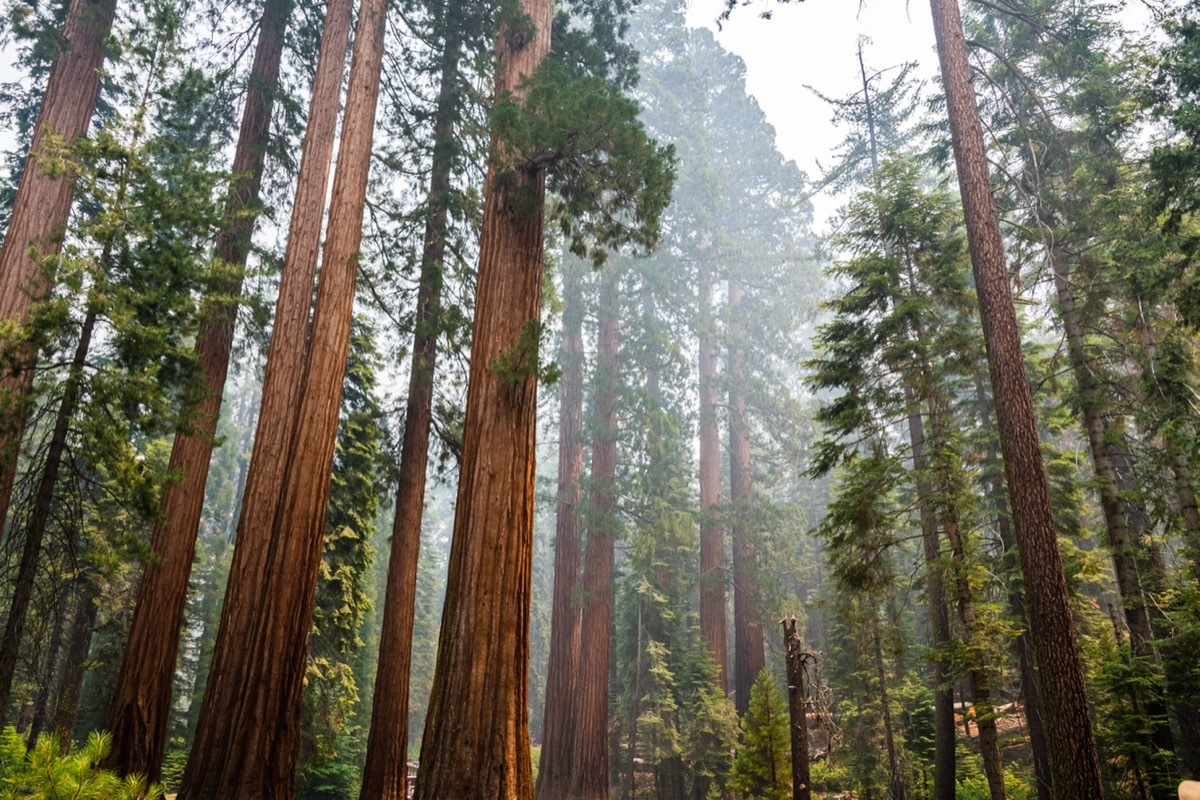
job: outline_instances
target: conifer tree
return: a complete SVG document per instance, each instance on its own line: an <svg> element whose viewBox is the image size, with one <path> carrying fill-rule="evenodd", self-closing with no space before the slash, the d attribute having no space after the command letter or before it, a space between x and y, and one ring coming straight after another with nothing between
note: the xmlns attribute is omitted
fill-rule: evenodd
<svg viewBox="0 0 1200 800"><path fill-rule="evenodd" d="M754 797L769 800L786 800L791 794L791 761L789 753L790 742L786 707L769 671L763 670L753 684L749 708L742 721L742 736L730 778L730 785L744 798Z"/></svg>

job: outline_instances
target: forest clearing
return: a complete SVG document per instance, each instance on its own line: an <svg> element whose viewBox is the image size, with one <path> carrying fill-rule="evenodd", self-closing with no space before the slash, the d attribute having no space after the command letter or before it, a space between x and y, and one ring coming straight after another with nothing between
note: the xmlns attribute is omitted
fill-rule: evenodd
<svg viewBox="0 0 1200 800"><path fill-rule="evenodd" d="M1186 796L1200 766L1200 0L929 0L804 0L4 0L0 29L0 619L0 798L239 800L1160 800Z"/></svg>

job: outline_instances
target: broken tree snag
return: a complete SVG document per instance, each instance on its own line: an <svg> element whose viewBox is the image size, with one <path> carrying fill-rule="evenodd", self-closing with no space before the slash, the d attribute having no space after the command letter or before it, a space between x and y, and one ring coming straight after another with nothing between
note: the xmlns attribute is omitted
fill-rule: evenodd
<svg viewBox="0 0 1200 800"><path fill-rule="evenodd" d="M796 618L781 620L785 644L788 698L791 733L790 737L792 762L793 800L811 800L809 765L810 761L807 726L807 692L805 679L808 662L815 658L812 654L805 652L801 638L796 631Z"/></svg>

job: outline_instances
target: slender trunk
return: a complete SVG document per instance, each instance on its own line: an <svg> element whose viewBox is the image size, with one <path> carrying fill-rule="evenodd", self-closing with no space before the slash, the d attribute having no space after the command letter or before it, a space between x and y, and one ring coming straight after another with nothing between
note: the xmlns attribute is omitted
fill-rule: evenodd
<svg viewBox="0 0 1200 800"><path fill-rule="evenodd" d="M1028 624L1023 591L1017 582L1010 582L1008 586L1008 600L1010 609L1021 631L1013 642L1017 657L1038 800L1052 800L1050 763L1045 731L1044 714L1031 645L1027 631ZM1014 574L1017 567L1017 556L997 447L994 438L989 436L984 455L983 473L988 493L997 507L996 528L1004 553L1004 568ZM993 430L990 408L982 376L977 374L975 378L975 388L982 426L987 431Z"/></svg>
<svg viewBox="0 0 1200 800"><path fill-rule="evenodd" d="M1083 325L1077 304L1067 256L1059 246L1050 246L1050 257L1071 368L1077 384L1082 421L1089 442L1098 494L1107 532L1107 540L1125 621L1129 630L1132 653L1140 660L1139 669L1155 670L1157 658L1153 643L1156 638L1142 580L1141 555L1147 545L1137 529L1129 503L1121 498L1119 476L1110 439L1111 433L1104 416L1105 393L1088 362ZM1175 749L1164 700L1152 686L1137 691L1138 701L1148 716L1142 734L1142 744L1147 752L1159 751L1170 752ZM1169 769L1166 774L1154 776L1157 784L1175 786L1179 776ZM1166 767L1169 761L1162 758L1161 763Z"/></svg>
<svg viewBox="0 0 1200 800"><path fill-rule="evenodd" d="M889 770L889 790L891 800L906 800L906 789L899 761L890 707L890 701L882 648L882 637L879 629L878 614L873 608L870 619L873 653L879 687L879 697L881 705Z"/></svg>
<svg viewBox="0 0 1200 800"><path fill-rule="evenodd" d="M700 620L702 636L717 667L719 685L727 694L729 689L726 671L727 663L724 531L719 509L721 504L720 443L716 381L717 375L714 321L712 312L713 296L713 279L710 271L702 266L700 276L699 303L699 499L701 512L700 537Z"/></svg>
<svg viewBox="0 0 1200 800"><path fill-rule="evenodd" d="M275 94L278 84L284 37L292 8L292 0L267 0L264 7L233 166L233 178L216 247L218 277L210 288L195 347L202 375L199 397L190 399L187 428L177 431L168 467L182 475L182 480L164 490L161 521L155 525L150 546L156 558L147 565L140 587L129 637L106 726L112 735L112 749L106 765L122 774L141 773L159 780L165 744L172 684L187 593L219 411L229 365L243 272L252 235Z"/></svg>
<svg viewBox="0 0 1200 800"><path fill-rule="evenodd" d="M408 712L417 575L434 392L434 380L441 323L441 302L455 142L456 107L462 46L460 25L463 8L461 0L448 0L441 19L446 34L443 46L439 94L436 111L428 206L414 333L413 354L398 482L391 548L366 762L360 796L364 800L393 800L407 797Z"/></svg>
<svg viewBox="0 0 1200 800"><path fill-rule="evenodd" d="M69 639L69 645L64 664L63 678L53 722L53 729L64 748L71 741L78 713L85 674L85 668L97 619L98 607L96 603L98 592L90 577L80 576L81 589L78 597Z"/></svg>
<svg viewBox="0 0 1200 800"><path fill-rule="evenodd" d="M64 592L54 613L54 622L46 652L44 665L34 704L33 715L27 739L27 749L33 749L49 721L50 716L57 703L56 694L61 688L59 677L59 657L64 641L70 596L69 585L63 585L60 590Z"/></svg>
<svg viewBox="0 0 1200 800"><path fill-rule="evenodd" d="M223 625L216 658L224 647L241 655L238 672L225 672L226 683L214 688L211 674L205 709L211 696L220 703L211 717L201 712L196 746L207 746L200 760L194 747L180 796L184 798L291 798L299 738L299 709L307 656L308 636L321 553L341 397L348 352L356 276L386 28L387 0L364 0L360 6L348 91L311 338L287 461L272 466L285 475L273 525L259 534L269 541L260 583L245 590L257 594L252 625L239 636ZM227 598L234 594L233 582L244 576L234 573ZM248 502L242 519L255 516Z"/></svg>
<svg viewBox="0 0 1200 800"><path fill-rule="evenodd" d="M608 721L609 655L613 601L613 571L616 512L617 412L619 377L617 364L619 341L619 276L613 264L605 273L599 299L599 327L595 376L589 513L583 584L585 602L582 613L581 648L577 686L579 701L570 797L580 800L607 800L609 793Z"/></svg>
<svg viewBox="0 0 1200 800"><path fill-rule="evenodd" d="M931 501L932 493L928 477L928 458L924 451L925 443L924 424L913 393L910 389L905 393L910 409L908 420L914 467L917 476L917 491L924 557L926 564L925 573L932 639L932 679L934 699L934 729L935 743L933 800L954 800L956 787L956 756L953 689L949 677L951 670L949 654L950 632L949 616L940 561L940 548L938 532Z"/></svg>
<svg viewBox="0 0 1200 800"><path fill-rule="evenodd" d="M529 620L531 585L537 378L537 336L540 325L545 177L542 168L522 163L493 138L481 236L475 317L458 495L437 664L427 720L415 797L419 800L447 797L529 797L533 790L527 715ZM548 0L521 0L519 6L530 22L521 36L503 26L498 36L497 98L511 95L520 103L522 78L531 74L549 52L552 8Z"/></svg>
<svg viewBox="0 0 1200 800"><path fill-rule="evenodd" d="M731 279L729 283L729 395L730 417L729 425L732 521L734 589L735 681L734 701L740 715L748 711L751 687L765 665L765 650L758 592L756 546L752 529L752 498L750 448L746 401L745 324L742 318L744 289L739 281Z"/></svg>
<svg viewBox="0 0 1200 800"><path fill-rule="evenodd" d="M805 652L801 638L796 631L796 618L782 621L784 635L789 705L793 800L811 800L810 763L807 718L807 689L805 684L807 661L812 657Z"/></svg>
<svg viewBox="0 0 1200 800"><path fill-rule="evenodd" d="M583 317L582 276L578 268L568 267L564 280L563 340L561 354L559 451L554 586L552 604L551 636L541 756L535 795L542 800L554 800L569 791L575 747L574 738L578 723L576 686L580 660L581 637L579 607L572 599L580 577L581 490L580 485L583 468L583 380L584 362L582 328Z"/></svg>
<svg viewBox="0 0 1200 800"><path fill-rule="evenodd" d="M957 0L930 0L953 143L996 406L999 432L1030 613L1030 631L1043 684L1055 793L1060 800L1087 800L1104 795L1081 660L1049 497L1001 236L991 197L991 183Z"/></svg>
<svg viewBox="0 0 1200 800"><path fill-rule="evenodd" d="M71 146L87 132L97 100L107 38L115 16L116 0L71 0L60 41L67 46L54 59L30 147L0 251L0 322L27 323L31 305L43 298L52 286L53 277L30 256L30 247L43 257L59 253L73 200L75 174L51 169L63 146ZM1 354L5 363L0 378L0 531L4 526L12 495L19 444L27 411L25 395L32 384L35 353L22 345ZM48 161L47 170L41 167L43 157Z"/></svg>
<svg viewBox="0 0 1200 800"><path fill-rule="evenodd" d="M97 311L91 306L86 313L70 368L35 492L29 520L25 527L25 538L3 636L0 640L0 715L5 714L9 704L23 630L42 553L42 545L53 508L54 494L62 464L71 423L82 388L83 371L97 320Z"/></svg>

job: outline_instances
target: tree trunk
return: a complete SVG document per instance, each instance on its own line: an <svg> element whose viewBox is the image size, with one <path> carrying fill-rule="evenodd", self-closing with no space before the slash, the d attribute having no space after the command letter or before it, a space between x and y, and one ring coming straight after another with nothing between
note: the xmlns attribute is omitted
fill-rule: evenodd
<svg viewBox="0 0 1200 800"><path fill-rule="evenodd" d="M618 426L617 408L619 380L618 363L620 313L619 276L615 265L610 265L605 272L599 298L599 327L594 387L592 454L587 539L583 583L585 602L582 613L581 648L577 686L579 701L571 789L567 797L579 800L607 800L609 793L608 717L609 687L609 650L613 604L614 539L616 524L616 473Z"/></svg>
<svg viewBox="0 0 1200 800"><path fill-rule="evenodd" d="M527 714L529 623L531 585L537 380L537 338L540 328L545 171L521 162L493 137L481 235L476 304L461 469L438 658L415 797L420 800L448 797L529 797L533 790ZM522 77L530 75L549 52L552 12L549 0L521 0L520 8L532 25L521 35L502 26L498 39L497 98L512 94L520 102Z"/></svg>
<svg viewBox="0 0 1200 800"><path fill-rule="evenodd" d="M717 667L719 686L728 694L727 665L724 531L719 509L721 504L720 443L716 381L717 375L714 321L712 312L713 296L713 282L711 271L701 266L699 298L699 498L701 515L700 530L700 620L702 636Z"/></svg>
<svg viewBox="0 0 1200 800"><path fill-rule="evenodd" d="M580 485L583 468L583 375L584 369L582 276L577 264L570 263L564 275L563 341L561 352L559 451L555 558L550 647L542 747L536 790L538 800L555 800L569 792L575 748L574 738L578 723L576 682L580 660L580 617L578 605L572 599L580 577L581 490Z"/></svg>
<svg viewBox="0 0 1200 800"><path fill-rule="evenodd" d="M159 781L166 738L172 684L190 576L221 401L229 365L243 273L252 235L286 30L292 9L292 0L267 0L264 6L233 167L233 178L224 213L224 227L216 239L217 277L210 288L195 347L204 383L187 414L189 428L177 430L169 463L170 470L181 473L182 480L163 491L162 520L155 525L150 545L157 559L147 565L140 587L129 637L107 723L113 746L105 765L121 774L140 773Z"/></svg>
<svg viewBox="0 0 1200 800"><path fill-rule="evenodd" d="M998 425L1030 613L1030 631L1043 684L1055 793L1060 800L1089 800L1103 795L1101 779L1081 661L1044 470L999 227L992 202L990 180L981 126L971 83L964 36L957 0L930 0L950 124L997 413Z"/></svg>
<svg viewBox="0 0 1200 800"><path fill-rule="evenodd" d="M912 389L905 394L909 407L909 429L914 469L917 475L917 491L924 557L926 564L925 574L932 639L932 678L934 701L934 727L935 743L933 800L954 800L956 788L956 755L953 688L949 678L951 668L948 650L950 639L949 615L940 565L940 547L937 526L931 502L932 490L929 484L923 420Z"/></svg>
<svg viewBox="0 0 1200 800"><path fill-rule="evenodd" d="M1027 631L1028 624L1023 591L1017 583L1011 581L1007 588L1009 607L1021 631L1013 642L1017 657L1038 800L1052 800L1050 763L1044 725L1044 714L1031 645ZM989 436L982 467L985 489L997 506L996 529L1004 552L1003 561L1006 572L1015 573L1018 565L1014 539L1001 473L1002 467L994 438ZM977 374L975 378L976 397L980 411L980 421L984 430L993 431L990 408L982 376Z"/></svg>
<svg viewBox="0 0 1200 800"><path fill-rule="evenodd" d="M223 683L214 687L215 668L211 674L191 759L180 798L291 798L299 738L299 714L312 609L320 562L339 411L349 343L354 294L386 27L386 0L364 0L360 6L351 71L309 351L287 461L272 465L285 476L273 526L260 533L269 543L259 584L244 590L256 594L252 625L235 632L223 625L214 662L225 648L241 656L238 671L222 673ZM245 575L232 574L225 610L235 592L233 583ZM242 519L256 516L248 501Z"/></svg>
<svg viewBox="0 0 1200 800"><path fill-rule="evenodd" d="M441 325L441 303L451 187L461 51L462 0L449 0L443 12L444 39L435 122L427 216L414 333L414 342L389 565L365 769L360 795L363 800L402 800L407 797L408 713L417 574L432 415L435 371Z"/></svg>
<svg viewBox="0 0 1200 800"><path fill-rule="evenodd" d="M882 637L879 629L878 612L873 608L870 613L871 631L874 660L879 688L879 697L881 705L889 772L889 790L891 800L906 800L906 789L899 761L899 757L895 740L886 673L882 651Z"/></svg>
<svg viewBox="0 0 1200 800"><path fill-rule="evenodd" d="M60 41L65 47L54 60L33 133L31 148L22 174L0 252L0 321L27 322L31 304L43 298L52 286L52 280L28 254L32 246L42 257L59 253L73 200L75 174L42 169L39 162L44 156L52 165L63 146L71 146L87 132L97 100L107 38L115 16L116 0L71 0ZM6 520L13 487L19 445L26 413L24 397L33 380L33 362L37 355L22 348L20 352L3 352L4 368L0 378L0 531Z"/></svg>
<svg viewBox="0 0 1200 800"><path fill-rule="evenodd" d="M62 593L54 613L54 622L46 651L45 661L34 704L33 715L27 738L27 749L33 749L57 705L56 693L62 689L59 679L59 656L63 646L66 630L66 619L69 612L70 584L65 582L58 588Z"/></svg>
<svg viewBox="0 0 1200 800"><path fill-rule="evenodd" d="M71 423L82 388L83 372L97 319L97 311L91 306L86 313L67 378L33 499L33 505L25 532L23 547L3 636L0 640L0 717L7 714L24 626L42 553L42 545L53 508L54 497Z"/></svg>
<svg viewBox="0 0 1200 800"><path fill-rule="evenodd" d="M752 529L752 500L749 432L746 405L745 325L742 316L743 286L732 278L729 282L729 403L730 407L729 438L732 512L731 535L733 539L735 658L735 704L740 715L748 711L751 687L765 665L765 651L757 582L756 546Z"/></svg>
<svg viewBox="0 0 1200 800"><path fill-rule="evenodd" d="M80 576L82 589L79 595L70 633L68 650L65 658L61 689L53 722L53 730L64 748L71 742L78 712L85 674L85 668L97 619L98 608L96 600L99 593L89 577Z"/></svg>
<svg viewBox="0 0 1200 800"><path fill-rule="evenodd" d="M809 654L804 652L803 643L796 631L796 618L783 621L791 734L791 751L793 800L810 800L811 795L810 764L807 718L807 691L805 683L805 676Z"/></svg>

